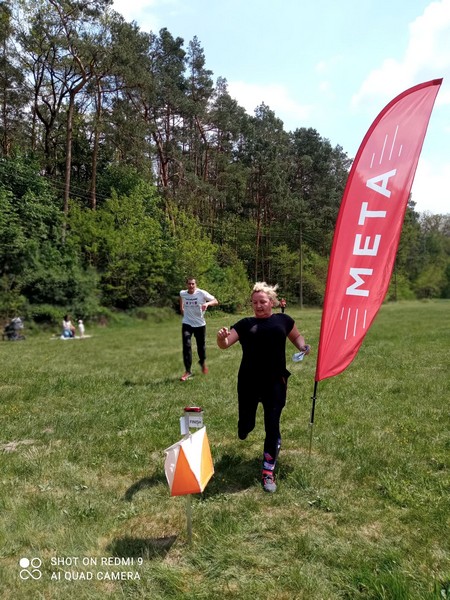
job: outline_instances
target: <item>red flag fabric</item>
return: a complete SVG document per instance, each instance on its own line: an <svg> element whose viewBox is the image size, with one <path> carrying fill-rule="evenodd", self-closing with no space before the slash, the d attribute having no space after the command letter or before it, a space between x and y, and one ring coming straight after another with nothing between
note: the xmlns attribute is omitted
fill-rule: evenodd
<svg viewBox="0 0 450 600"><path fill-rule="evenodd" d="M393 267L408 199L431 113L442 79L437 79L416 86L405 91L389 103L376 118L363 140L351 168L342 201L335 230L329 265L322 318L315 378L316 382L341 373L353 360L386 295Z"/></svg>

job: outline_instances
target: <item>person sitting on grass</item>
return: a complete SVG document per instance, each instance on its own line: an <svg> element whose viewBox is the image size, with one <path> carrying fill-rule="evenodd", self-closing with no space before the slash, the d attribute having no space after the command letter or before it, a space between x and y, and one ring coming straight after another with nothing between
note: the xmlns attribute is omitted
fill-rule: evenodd
<svg viewBox="0 0 450 600"><path fill-rule="evenodd" d="M74 325L72 324L70 315L65 314L63 318L62 325L62 330L63 328L62 334L64 338L71 338L75 337L76 329Z"/></svg>

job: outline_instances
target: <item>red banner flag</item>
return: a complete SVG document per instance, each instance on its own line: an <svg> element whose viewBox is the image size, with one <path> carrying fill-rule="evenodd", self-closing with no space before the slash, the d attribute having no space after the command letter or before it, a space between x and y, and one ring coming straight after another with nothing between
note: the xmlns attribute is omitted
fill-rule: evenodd
<svg viewBox="0 0 450 600"><path fill-rule="evenodd" d="M343 197L336 225L329 264L319 343L315 382L341 373L353 360L386 295L393 267L408 199L431 113L442 79L438 79L412 87L399 95L386 106L375 120L365 136L352 165Z"/></svg>

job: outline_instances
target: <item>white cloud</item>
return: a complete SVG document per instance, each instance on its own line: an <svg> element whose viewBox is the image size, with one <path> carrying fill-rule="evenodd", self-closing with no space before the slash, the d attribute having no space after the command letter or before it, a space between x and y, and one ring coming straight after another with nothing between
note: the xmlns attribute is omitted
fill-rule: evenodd
<svg viewBox="0 0 450 600"><path fill-rule="evenodd" d="M122 15L127 22L135 21L139 26L142 31L158 31L160 28L158 20L155 14L155 10L158 0L114 0L112 8L117 12Z"/></svg>
<svg viewBox="0 0 450 600"><path fill-rule="evenodd" d="M287 129L294 129L299 126L300 122L306 119L310 116L312 110L312 106L302 105L297 102L291 97L287 86L276 84L269 84L265 85L255 84L251 84L241 81L228 82L228 92L248 113L254 115L255 108L263 103L269 107L284 123Z"/></svg>
<svg viewBox="0 0 450 600"><path fill-rule="evenodd" d="M327 71L328 69L328 65L326 61L324 60L320 60L315 66L315 68L316 72L321 73L323 73Z"/></svg>
<svg viewBox="0 0 450 600"><path fill-rule="evenodd" d="M114 0L113 4L113 8L118 12L124 14L127 12L141 12L148 8L154 8L158 4L158 0L132 0L134 1L126 0Z"/></svg>
<svg viewBox="0 0 450 600"><path fill-rule="evenodd" d="M331 93L331 83L328 81L323 81L319 83L319 90L324 93Z"/></svg>
<svg viewBox="0 0 450 600"><path fill-rule="evenodd" d="M158 16L158 8L162 5L170 5L176 8L179 6L179 0L114 0L113 5L114 10L122 15L127 22L135 21L139 26L142 31L149 32L158 32L163 26Z"/></svg>
<svg viewBox="0 0 450 600"><path fill-rule="evenodd" d="M314 67L315 72L321 77L321 81L318 84L318 91L329 101L333 101L336 97L335 86L332 82L334 73L337 72L344 59L343 55L334 55L326 60L320 60Z"/></svg>
<svg viewBox="0 0 450 600"><path fill-rule="evenodd" d="M391 98L414 84L424 81L450 75L450 0L442 0L429 4L421 16L411 23L409 27L409 41L403 57L399 60L392 58L385 59L381 66L370 73L352 99L353 108L364 106L372 109L371 102L379 103L379 98ZM440 99L441 104L450 98L450 93L445 90Z"/></svg>
<svg viewBox="0 0 450 600"><path fill-rule="evenodd" d="M448 182L450 179L450 163L444 164L438 166L422 157L419 161L412 189L412 199L416 204L415 211L422 212L428 211L435 214L450 214L450 192L448 186Z"/></svg>
<svg viewBox="0 0 450 600"><path fill-rule="evenodd" d="M450 121L447 110L443 111L438 108L450 104L450 0L441 0L430 3L421 15L409 24L409 40L403 56L399 60L392 58L385 59L380 67L370 73L352 99L352 107L373 113L375 106L379 109L383 101L388 101L401 92L418 83L443 77L443 82L437 98L430 127L434 134L432 140L429 139L432 132L428 132L428 141L419 161L412 190L412 198L419 213L427 211L437 214L450 214L450 193L447 188L450 175L450 162L448 162L448 133L450 129Z"/></svg>
<svg viewBox="0 0 450 600"><path fill-rule="evenodd" d="M428 68L432 66L435 70L446 69L450 66L450 58L449 54L450 46L450 0L442 0L439 2L433 2L425 9L424 13L415 20L410 26L410 39L406 53L405 61L413 72L415 64L417 71L424 67Z"/></svg>
<svg viewBox="0 0 450 600"><path fill-rule="evenodd" d="M344 56L340 55L333 55L327 59L323 59L318 62L314 67L316 72L322 74L327 72L329 73L335 70L342 64L344 60Z"/></svg>

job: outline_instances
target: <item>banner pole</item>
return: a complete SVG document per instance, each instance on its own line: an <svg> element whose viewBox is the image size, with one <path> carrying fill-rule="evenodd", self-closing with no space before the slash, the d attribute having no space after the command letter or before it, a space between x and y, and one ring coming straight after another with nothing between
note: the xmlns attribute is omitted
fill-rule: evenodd
<svg viewBox="0 0 450 600"><path fill-rule="evenodd" d="M315 381L313 394L312 399L312 405L310 419L309 428L310 426L310 431L309 450L308 457L310 460L311 454L312 444L313 428L314 422L315 408L317 389L318 385L318 381Z"/></svg>

